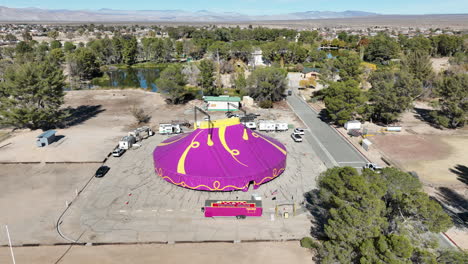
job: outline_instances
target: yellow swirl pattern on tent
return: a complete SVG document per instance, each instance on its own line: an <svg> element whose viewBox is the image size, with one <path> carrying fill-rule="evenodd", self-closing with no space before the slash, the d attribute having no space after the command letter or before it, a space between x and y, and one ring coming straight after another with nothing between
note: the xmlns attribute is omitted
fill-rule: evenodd
<svg viewBox="0 0 468 264"><path fill-rule="evenodd" d="M164 179L170 181L172 184L186 188L193 189L199 189L200 187L204 187L211 191L222 191L227 188L231 188L239 190L246 189L249 185L249 183L247 183L243 186L226 185L221 187L221 185L220 181L214 181L212 187L202 184L196 186L192 186L188 185L183 181L179 182L174 182L170 177L166 176L163 175L163 171L162 168L156 168L155 170L158 175L159 176ZM254 181L254 185L259 185L268 180L271 180L275 178L281 174L285 169L286 168L276 169L276 167L273 171L273 175L270 177L265 177L261 180L258 182Z"/></svg>

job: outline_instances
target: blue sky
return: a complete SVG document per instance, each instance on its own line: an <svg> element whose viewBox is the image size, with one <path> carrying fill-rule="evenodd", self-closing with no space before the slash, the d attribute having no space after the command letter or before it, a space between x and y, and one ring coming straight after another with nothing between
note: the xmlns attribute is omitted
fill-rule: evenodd
<svg viewBox="0 0 468 264"><path fill-rule="evenodd" d="M126 10L155 10L178 9L190 11L204 10L221 12L226 11L254 15L287 13L291 12L314 11L335 11L356 10L373 12L385 14L422 14L453 13L468 13L468 0L448 0L444 1L438 0L327 0L216 0L169 0L127 0L123 1L119 0L0 0L0 5L10 7L35 7L47 9L89 9L94 10L102 8L106 8Z"/></svg>

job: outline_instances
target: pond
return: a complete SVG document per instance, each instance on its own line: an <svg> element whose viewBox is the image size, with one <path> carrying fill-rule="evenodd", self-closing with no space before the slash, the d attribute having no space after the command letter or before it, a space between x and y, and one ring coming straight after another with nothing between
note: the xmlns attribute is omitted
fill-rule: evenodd
<svg viewBox="0 0 468 264"><path fill-rule="evenodd" d="M127 69L119 69L111 70L104 72L104 76L100 78L96 78L92 81L93 85L97 85L105 87L134 87L149 90L157 93L158 89L155 82L158 77L159 79L160 69L156 68L129 68Z"/></svg>

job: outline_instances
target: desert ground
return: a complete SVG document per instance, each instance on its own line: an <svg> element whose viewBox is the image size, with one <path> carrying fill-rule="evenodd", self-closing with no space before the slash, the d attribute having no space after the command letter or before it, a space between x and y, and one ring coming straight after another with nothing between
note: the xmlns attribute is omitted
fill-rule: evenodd
<svg viewBox="0 0 468 264"><path fill-rule="evenodd" d="M297 242L289 243L246 243L247 239L253 241L272 240L277 241L296 240L308 235L310 228L310 217L300 205L304 193L315 187L315 179L325 167L308 144L293 143L288 133L269 133L285 144L288 150L288 169L281 176L257 189L244 192L209 193L189 190L169 184L155 174L151 154L155 146L169 136L156 135L141 142L141 148L129 150L120 158L111 157L104 163L112 168L104 178L94 178L94 173L121 137L137 126L130 110L135 104L151 115L150 125L156 131L159 123L174 120L184 120L193 121L193 105L201 105L202 101L193 101L189 104L180 106L167 105L159 94L136 90L67 91L64 106L73 109L72 114L64 128L57 129L59 140L44 148L36 148L35 136L43 131L18 130L11 133L11 137L0 142L0 206L7 211L0 215L0 225L8 225L18 259L28 263L55 263L69 248L49 245L70 242L57 233L57 220L64 213L58 224L63 236L81 243L148 242L177 243L166 248L158 245L124 246L130 253L125 256L119 255L123 246L72 247L59 263L73 263L89 254L99 258L98 264L115 262L115 257L124 263L133 260L132 254L141 254L144 260L168 259L167 263L180 263L192 258L209 263L213 263L223 257L226 249L221 250L222 244L178 245L181 241L218 241L243 242L233 244L227 251L242 251L238 258L232 257L237 263L257 258L252 252L258 253L258 261L268 258L270 263L311 261L310 253L300 248ZM200 211L204 200L210 198L236 199L249 198L254 193L263 195L265 212L263 217L241 221L229 218L217 219L205 219ZM285 103L278 103L274 109L259 109L254 106L247 107L247 111L261 114L260 118L281 120L293 126L303 126ZM275 213L275 204L292 199L296 200L297 216L286 219ZM171 248L181 248L186 252L194 251L193 255L179 255L171 262ZM8 259L8 249L0 246L0 264ZM0 234L0 245L5 247L8 243L3 228ZM215 118L224 118L224 113L212 113ZM202 250L221 252L214 256ZM20 247L39 243L42 247ZM284 254L276 245L285 245ZM292 210L285 206L279 210ZM65 211L67 203L71 206Z"/></svg>
<svg viewBox="0 0 468 264"><path fill-rule="evenodd" d="M63 246L14 248L14 251L17 263L51 263L70 264L93 263L107 264L116 263L126 264L149 263L165 263L169 264L190 263L200 263L213 264L217 263L236 264L259 263L281 264L286 263L312 263L312 253L308 250L301 248L298 242L260 242L258 243L242 243L238 244L226 243L208 243L186 244L162 245L158 244L146 245L120 245L98 246ZM3 246L0 250L0 263L8 263L11 261L9 249Z"/></svg>
<svg viewBox="0 0 468 264"><path fill-rule="evenodd" d="M464 14L433 15L384 15L365 17L343 18L320 19L298 20L255 21L243 21L221 22L217 21L203 22L149 22L145 21L135 22L95 22L99 24L119 25L126 24L173 26L182 26L187 25L201 27L215 25L219 27L237 27L246 28L251 25L272 28L285 28L309 30L313 29L331 27L338 27L358 29L364 29L375 26L386 27L437 28L449 28L457 30L463 30L468 28L468 15ZM40 23L45 24L64 24L77 25L83 23L77 22L68 22L46 21L38 22L22 21L10 22L7 23L29 24L27 23L36 24Z"/></svg>

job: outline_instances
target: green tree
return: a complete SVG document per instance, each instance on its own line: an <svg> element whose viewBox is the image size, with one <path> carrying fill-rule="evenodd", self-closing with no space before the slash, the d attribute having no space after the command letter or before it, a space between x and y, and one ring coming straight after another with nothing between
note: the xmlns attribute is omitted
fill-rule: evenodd
<svg viewBox="0 0 468 264"><path fill-rule="evenodd" d="M214 85L214 77L213 73L215 69L214 68L214 63L210 60L205 59L201 61L198 67L199 67L200 73L198 81L200 87L204 90L204 94L209 95L213 95L215 96L219 94L218 90Z"/></svg>
<svg viewBox="0 0 468 264"><path fill-rule="evenodd" d="M337 57L336 62L335 60L334 66L339 70L339 74L341 78L343 81L354 80L358 81L362 78L360 76L363 72L363 70L361 66L361 61L358 54L355 52L344 52L344 54Z"/></svg>
<svg viewBox="0 0 468 264"><path fill-rule="evenodd" d="M61 48L62 46L61 42L57 40L53 40L50 44L50 47L51 51L53 49Z"/></svg>
<svg viewBox="0 0 468 264"><path fill-rule="evenodd" d="M41 62L29 62L22 64L15 64L6 69L4 76L4 82L0 83L0 118L0 122L4 124L11 125L18 128L29 128L33 129L42 128L47 128L61 121L62 116L60 108L64 100L63 86L64 88L64 77L61 69L59 65L46 61Z"/></svg>
<svg viewBox="0 0 468 264"><path fill-rule="evenodd" d="M450 128L455 128L462 127L466 124L468 117L468 74L446 74L438 84L436 92L440 97L439 102L441 106L440 111L434 112L435 122L442 126Z"/></svg>
<svg viewBox="0 0 468 264"><path fill-rule="evenodd" d="M30 30L24 30L22 33L22 35L23 41L28 42L33 40L33 39L29 31Z"/></svg>
<svg viewBox="0 0 468 264"><path fill-rule="evenodd" d="M26 53L32 52L33 50L33 49L32 45L23 41L22 41L18 43L15 48L15 52L20 55L22 55Z"/></svg>
<svg viewBox="0 0 468 264"><path fill-rule="evenodd" d="M59 32L55 30L51 30L53 31L49 31L47 34L48 37L54 40L56 40L58 37L59 36Z"/></svg>
<svg viewBox="0 0 468 264"><path fill-rule="evenodd" d="M353 80L342 82L334 82L327 88L323 91L324 95L324 100L326 108L328 115L332 121L339 125L343 125L346 122L354 119L364 112L366 99L362 91L358 86L357 82Z"/></svg>
<svg viewBox="0 0 468 264"><path fill-rule="evenodd" d="M49 54L49 59L51 63L56 63L54 64L61 65L64 61L65 59L65 55L61 48L55 48L57 49L52 49Z"/></svg>
<svg viewBox="0 0 468 264"><path fill-rule="evenodd" d="M278 101L282 99L286 88L286 80L287 72L282 69L271 67L267 67L265 68L258 68L254 70L248 78L247 82L248 90L249 95L253 98L258 101L263 101L267 100L274 101Z"/></svg>
<svg viewBox="0 0 468 264"><path fill-rule="evenodd" d="M394 72L390 70L382 70L372 73L369 79L372 86L370 90L370 98L372 105L368 108L371 112L371 115L374 120L378 120L388 124L389 123L396 121L402 112L410 108L414 99L418 97L422 92L422 84L419 80L414 79L412 75L404 71Z"/></svg>
<svg viewBox="0 0 468 264"><path fill-rule="evenodd" d="M414 78L418 80L426 86L430 85L432 83L435 76L429 54L424 51L416 50L417 51L410 52L406 55L402 61L403 63L403 67L410 73L414 76Z"/></svg>
<svg viewBox="0 0 468 264"><path fill-rule="evenodd" d="M466 263L468 259L468 253L465 251L446 250L439 253L441 254L437 257L437 259L438 263L443 264L466 264Z"/></svg>
<svg viewBox="0 0 468 264"><path fill-rule="evenodd" d="M175 50L178 56L181 57L185 56L184 52L183 51L183 42L181 41L176 41L176 45Z"/></svg>
<svg viewBox="0 0 468 264"><path fill-rule="evenodd" d="M17 41L17 40L16 36L10 33L7 33L9 34L5 35L4 39L7 41L11 41L14 42L12 41Z"/></svg>
<svg viewBox="0 0 468 264"><path fill-rule="evenodd" d="M178 64L171 64L161 72L160 78L156 82L158 88L163 92L166 98L166 102L172 104L179 104L187 102L189 100L194 98L194 93L185 88L186 82L185 76L182 72L182 65Z"/></svg>
<svg viewBox="0 0 468 264"><path fill-rule="evenodd" d="M77 77L82 80L89 80L100 75L100 66L94 53L88 48L78 48L75 52L68 55L68 63L70 67L70 74L75 77Z"/></svg>
<svg viewBox="0 0 468 264"><path fill-rule="evenodd" d="M365 50L364 57L365 60L371 62L382 64L387 62L391 59L397 58L399 51L400 51L398 43L387 35L383 34L379 34L371 40L369 44Z"/></svg>
<svg viewBox="0 0 468 264"><path fill-rule="evenodd" d="M64 51L68 53L73 52L76 48L76 47L72 42L68 42L68 41L64 43Z"/></svg>
<svg viewBox="0 0 468 264"><path fill-rule="evenodd" d="M236 74L235 76L236 76L234 80L234 86L236 90L237 94L239 94L239 95L244 93L247 87L247 81L243 70L239 70Z"/></svg>
<svg viewBox="0 0 468 264"><path fill-rule="evenodd" d="M138 46L137 39L133 36L126 35L122 38L123 42L123 46L122 53L123 63L127 65L132 65L136 63L137 50Z"/></svg>
<svg viewBox="0 0 468 264"><path fill-rule="evenodd" d="M317 217L325 219L316 224L323 223L323 243L318 252L319 263L420 263L435 264L437 255L434 250L429 248L422 237L430 236L431 232L442 232L450 228L452 224L449 217L437 202L431 200L427 194L422 191L422 186L418 179L409 174L394 168L385 168L379 173L365 168L360 175L355 168L348 167L334 167L321 174L318 181L319 191L315 196L306 195L308 201L312 201L315 214L321 212ZM459 256L451 257L449 253L442 252L437 260L447 256L449 260L460 258Z"/></svg>

